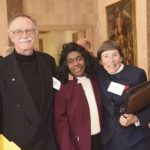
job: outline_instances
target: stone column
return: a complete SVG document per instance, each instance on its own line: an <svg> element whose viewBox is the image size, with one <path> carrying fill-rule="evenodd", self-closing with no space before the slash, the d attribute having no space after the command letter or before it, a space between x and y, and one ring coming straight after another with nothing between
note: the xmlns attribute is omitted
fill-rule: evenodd
<svg viewBox="0 0 150 150"><path fill-rule="evenodd" d="M23 9L22 0L7 0L7 12L8 24L10 20L15 16L23 13ZM9 46L12 46L13 44L9 39Z"/></svg>
<svg viewBox="0 0 150 150"><path fill-rule="evenodd" d="M2 50L3 52L4 48L8 46L8 42L7 27L7 22L8 24L7 17L7 5L6 0L0 0L0 23L1 21L0 26L0 55L2 55Z"/></svg>
<svg viewBox="0 0 150 150"><path fill-rule="evenodd" d="M148 46L147 44L148 50L147 48L148 62L148 75L150 79L150 0L147 0L147 40Z"/></svg>

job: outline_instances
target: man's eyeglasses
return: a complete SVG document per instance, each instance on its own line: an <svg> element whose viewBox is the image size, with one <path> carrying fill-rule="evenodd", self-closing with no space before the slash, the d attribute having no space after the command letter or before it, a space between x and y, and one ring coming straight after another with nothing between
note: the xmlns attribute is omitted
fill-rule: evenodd
<svg viewBox="0 0 150 150"><path fill-rule="evenodd" d="M32 28L31 29L19 30L21 29L14 31L12 31L13 34L18 36L22 36L25 32L27 35L31 35L35 33L36 31L36 29Z"/></svg>

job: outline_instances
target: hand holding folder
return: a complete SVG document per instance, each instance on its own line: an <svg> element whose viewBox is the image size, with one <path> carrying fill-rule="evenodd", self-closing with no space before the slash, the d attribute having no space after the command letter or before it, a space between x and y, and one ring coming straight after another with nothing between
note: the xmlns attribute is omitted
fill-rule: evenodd
<svg viewBox="0 0 150 150"><path fill-rule="evenodd" d="M145 81L147 82L144 82L134 87L127 90L126 95L126 102L125 113L128 113L133 114L143 110L143 109L149 105L150 105L150 81Z"/></svg>

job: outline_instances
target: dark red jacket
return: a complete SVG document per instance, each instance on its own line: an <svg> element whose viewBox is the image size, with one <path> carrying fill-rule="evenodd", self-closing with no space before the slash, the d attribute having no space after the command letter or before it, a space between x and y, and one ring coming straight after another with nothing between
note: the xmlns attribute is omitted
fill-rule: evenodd
<svg viewBox="0 0 150 150"><path fill-rule="evenodd" d="M54 111L55 117L55 129L56 137L59 148L59 150L90 150L91 144L91 136L90 115L88 102L81 84L77 83L77 79L73 79L75 80L69 81L65 84L62 85L60 90L56 92L55 103L55 113ZM91 81L96 100L99 113L100 124L101 122L101 99L100 92L97 79L92 79Z"/></svg>

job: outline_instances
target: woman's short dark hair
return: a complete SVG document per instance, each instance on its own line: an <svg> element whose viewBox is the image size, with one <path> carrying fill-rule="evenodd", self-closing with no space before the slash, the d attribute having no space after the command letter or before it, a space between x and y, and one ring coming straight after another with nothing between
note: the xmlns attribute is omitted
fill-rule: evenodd
<svg viewBox="0 0 150 150"><path fill-rule="evenodd" d="M59 80L61 80L62 83L66 83L68 80L68 76L70 72L68 67L67 64L67 56L70 52L75 51L81 53L82 57L83 56L85 62L86 70L85 68L85 73L88 78L90 78L94 77L96 73L95 74L96 68L96 61L93 56L90 55L88 51L87 51L81 46L75 43L71 42L72 43L64 44L63 47L62 51L60 55L59 65L57 69L57 75L56 75Z"/></svg>
<svg viewBox="0 0 150 150"><path fill-rule="evenodd" d="M99 60L101 60L101 55L104 51L111 50L118 50L119 53L122 58L123 56L123 55L120 44L117 42L113 40L107 40L103 42L97 52L98 61Z"/></svg>

